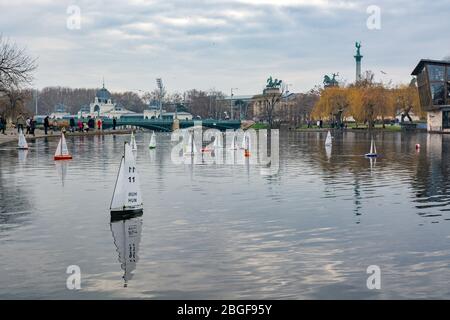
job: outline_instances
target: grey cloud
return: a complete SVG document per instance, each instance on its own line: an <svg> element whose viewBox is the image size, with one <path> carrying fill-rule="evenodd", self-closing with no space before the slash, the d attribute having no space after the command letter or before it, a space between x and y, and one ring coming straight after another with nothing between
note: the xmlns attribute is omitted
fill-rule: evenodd
<svg viewBox="0 0 450 320"><path fill-rule="evenodd" d="M168 79L167 84L171 90L182 90L194 87L205 89L212 87L226 91L232 86L238 86L241 94L259 91L266 76L271 73L293 84L292 90L304 91L321 82L324 72L340 72L343 78L354 80L354 40L363 41L363 69L390 70L395 81L408 81L410 72L419 58L427 57L441 58L450 52L450 44L444 39L450 27L448 1L375 1L382 11L382 30L373 31L366 29L366 7L375 3L371 1L329 1L334 5L328 8L325 1L313 6L301 1L273 1L285 5L257 4L247 1L161 1L145 2L136 0L130 1L24 1L20 4L12 5L0 0L0 32L27 46L30 53L41 58L36 85L97 86L102 75L110 79L112 89L121 90L133 88L151 89L156 75ZM68 31L65 26L67 5L79 5L84 19L81 30Z"/></svg>

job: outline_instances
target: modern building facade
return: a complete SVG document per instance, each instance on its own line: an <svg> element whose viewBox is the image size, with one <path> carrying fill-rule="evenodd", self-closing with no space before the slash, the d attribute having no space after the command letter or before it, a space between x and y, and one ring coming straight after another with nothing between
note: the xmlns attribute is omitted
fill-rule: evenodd
<svg viewBox="0 0 450 320"><path fill-rule="evenodd" d="M429 132L450 132L450 61L445 61L422 59L415 68L412 73L417 79L421 108L427 112L427 128Z"/></svg>

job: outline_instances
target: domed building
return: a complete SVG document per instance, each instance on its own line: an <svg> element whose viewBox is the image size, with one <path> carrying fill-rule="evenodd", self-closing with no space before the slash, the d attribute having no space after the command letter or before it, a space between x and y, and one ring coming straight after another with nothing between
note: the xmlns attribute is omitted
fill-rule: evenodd
<svg viewBox="0 0 450 320"><path fill-rule="evenodd" d="M96 95L94 99L94 102L90 104L90 113L91 115L100 116L104 115L108 113L109 113L115 109L115 104L112 99L110 92L105 88L104 84L103 82L103 87L97 91Z"/></svg>
<svg viewBox="0 0 450 320"><path fill-rule="evenodd" d="M94 102L90 103L88 108L81 109L78 113L78 117L103 117L114 118L112 117L120 118L124 114L130 114L134 112L128 110L122 107L117 105L113 100L111 94L105 87L104 82L102 88L97 91L94 100Z"/></svg>

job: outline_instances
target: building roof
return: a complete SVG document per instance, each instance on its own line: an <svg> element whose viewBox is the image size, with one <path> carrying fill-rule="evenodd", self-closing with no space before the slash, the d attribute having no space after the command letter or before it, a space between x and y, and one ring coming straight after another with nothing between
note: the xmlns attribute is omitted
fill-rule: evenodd
<svg viewBox="0 0 450 320"><path fill-rule="evenodd" d="M255 95L234 95L232 96L234 97L226 96L221 100L228 100L228 101L232 99L233 100L240 100L247 101L251 100L254 96Z"/></svg>
<svg viewBox="0 0 450 320"><path fill-rule="evenodd" d="M412 72L411 75L416 76L421 72L426 64L439 65L445 65L450 66L450 61L442 60L441 60L422 59L421 59L417 65Z"/></svg>
<svg viewBox="0 0 450 320"><path fill-rule="evenodd" d="M177 115L192 115L191 113L183 111L179 111L178 110ZM165 115L175 115L175 112L167 112L163 113L163 117Z"/></svg>
<svg viewBox="0 0 450 320"><path fill-rule="evenodd" d="M104 87L97 91L96 96L99 100L106 100L111 99L111 95L109 91L105 88Z"/></svg>

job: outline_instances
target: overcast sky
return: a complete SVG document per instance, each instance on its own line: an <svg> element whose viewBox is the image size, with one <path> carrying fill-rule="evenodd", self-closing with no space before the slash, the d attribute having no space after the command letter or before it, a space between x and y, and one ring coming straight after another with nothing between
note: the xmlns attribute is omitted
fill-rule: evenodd
<svg viewBox="0 0 450 320"><path fill-rule="evenodd" d="M27 49L28 53L39 58L39 64L34 85L39 88L56 85L75 87L100 87L104 75L107 88L112 91L135 90L152 90L155 86L155 77L162 77L168 91L182 91L193 88L208 90L213 88L229 93L231 87L238 88L235 94L255 94L261 91L269 75L285 81L293 92L303 92L322 82L323 74L339 73L339 80L355 81L355 40L362 41L362 70L373 70L377 77L386 81L409 82L411 72L420 58L440 59L450 54L450 0L444 0L380 0L364 1L288 0L170 0L156 1L134 0L124 1L112 0L104 1L0 0L0 32ZM366 23L369 16L367 9L371 4L381 8L381 29L370 30ZM80 29L67 29L67 20L72 16L66 12L70 5L78 6L81 11Z"/></svg>

